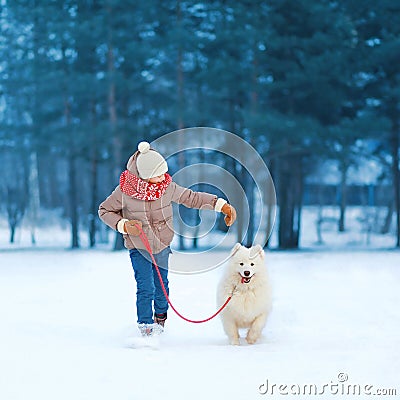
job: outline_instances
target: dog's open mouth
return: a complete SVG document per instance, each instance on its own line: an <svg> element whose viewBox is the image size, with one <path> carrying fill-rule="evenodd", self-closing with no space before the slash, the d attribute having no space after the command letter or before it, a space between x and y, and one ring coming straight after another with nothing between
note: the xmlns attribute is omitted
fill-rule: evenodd
<svg viewBox="0 0 400 400"><path fill-rule="evenodd" d="M239 274L241 277L241 283L246 283L246 284L250 283L251 280L254 275L254 274L251 276L244 276L239 273Z"/></svg>

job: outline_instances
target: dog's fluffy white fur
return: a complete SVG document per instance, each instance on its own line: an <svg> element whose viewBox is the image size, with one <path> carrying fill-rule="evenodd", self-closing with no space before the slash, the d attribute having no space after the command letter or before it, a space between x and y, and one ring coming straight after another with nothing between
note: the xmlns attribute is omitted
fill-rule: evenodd
<svg viewBox="0 0 400 400"><path fill-rule="evenodd" d="M231 345L239 345L239 329L245 328L248 329L246 339L249 344L254 344L260 337L263 329L265 325L272 306L271 291L269 280L265 263L265 253L260 245L247 248L237 243L232 250L231 256L217 290L217 301L219 305L223 304L229 296L233 293L232 298L221 314L222 321L224 330L228 337Z"/></svg>

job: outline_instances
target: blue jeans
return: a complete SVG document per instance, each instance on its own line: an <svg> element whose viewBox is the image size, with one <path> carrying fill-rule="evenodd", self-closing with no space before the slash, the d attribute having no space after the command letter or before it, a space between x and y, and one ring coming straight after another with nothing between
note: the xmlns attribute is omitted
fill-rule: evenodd
<svg viewBox="0 0 400 400"><path fill-rule="evenodd" d="M145 250L131 249L129 252L137 286L137 295L136 302L138 323L153 323L153 301L154 303L154 313L163 313L167 312L168 304L161 286L157 272L152 263L149 253ZM171 251L168 247L155 255L154 256L160 271L164 285L169 295L168 280L168 262Z"/></svg>

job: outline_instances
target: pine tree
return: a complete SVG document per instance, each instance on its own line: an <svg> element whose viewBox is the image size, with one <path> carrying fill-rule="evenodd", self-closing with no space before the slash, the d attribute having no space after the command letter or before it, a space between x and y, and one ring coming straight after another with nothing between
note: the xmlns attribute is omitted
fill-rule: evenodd
<svg viewBox="0 0 400 400"><path fill-rule="evenodd" d="M267 96L264 100L269 109L266 116L270 148L270 155L273 159L273 174L276 180L279 209L279 248L295 248L299 246L303 184L306 173L305 159L312 157L314 148L318 148L318 138L331 127L339 124L342 117L342 107L347 99L342 67L346 62L349 48L352 42L351 27L346 17L336 4L328 1L316 2L304 0L296 2L288 1L273 1L269 3L269 23L270 31L266 39L265 70L266 92Z"/></svg>

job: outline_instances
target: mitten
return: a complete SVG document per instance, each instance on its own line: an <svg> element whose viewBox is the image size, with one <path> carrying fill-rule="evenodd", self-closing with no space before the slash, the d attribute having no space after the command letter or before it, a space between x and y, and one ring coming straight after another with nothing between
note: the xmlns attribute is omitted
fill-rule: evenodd
<svg viewBox="0 0 400 400"><path fill-rule="evenodd" d="M141 235L140 234L140 231L138 227L135 225L139 225L141 229L142 227L142 222L138 220L130 220L125 222L124 227L128 235L137 236Z"/></svg>
<svg viewBox="0 0 400 400"><path fill-rule="evenodd" d="M225 213L225 217L224 219L225 223L228 227L232 225L235 222L236 218L236 212L235 208L231 205L227 203L225 203L221 210L224 215Z"/></svg>

